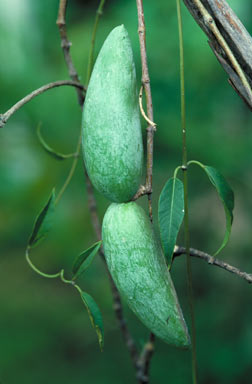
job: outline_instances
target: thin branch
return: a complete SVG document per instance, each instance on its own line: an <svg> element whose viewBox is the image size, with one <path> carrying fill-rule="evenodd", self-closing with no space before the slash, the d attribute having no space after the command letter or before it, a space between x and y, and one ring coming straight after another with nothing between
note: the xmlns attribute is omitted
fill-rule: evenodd
<svg viewBox="0 0 252 384"><path fill-rule="evenodd" d="M138 362L138 368L137 379L139 380L140 384L148 384L149 382L149 372L151 360L152 356L154 352L154 347L155 335L152 333L150 333L149 338L149 340L145 345Z"/></svg>
<svg viewBox="0 0 252 384"><path fill-rule="evenodd" d="M193 0L196 6L200 12L206 25L209 28L224 51L232 66L239 77L241 82L245 89L249 100L250 104L252 104L252 93L251 88L245 75L240 65L229 46L221 34L213 18L201 2L200 0Z"/></svg>
<svg viewBox="0 0 252 384"><path fill-rule="evenodd" d="M91 47L89 56L88 60L87 79L87 83L88 83L90 78L94 60L94 50L96 37L98 22L99 24L99 20L103 13L103 9L105 2L105 0L101 0L98 8L96 12L96 16L93 30L92 35L91 43Z"/></svg>
<svg viewBox="0 0 252 384"><path fill-rule="evenodd" d="M0 128L3 128L6 123L11 116L25 104L32 100L32 99L45 92L53 88L63 86L71 86L76 87L76 88L83 96L83 91L85 91L85 87L81 84L79 82L67 80L61 80L63 81L58 81L50 83L41 87L36 90L35 90L20 100L7 111L3 114L0 114Z"/></svg>
<svg viewBox="0 0 252 384"><path fill-rule="evenodd" d="M210 265L213 265L221 268L231 273L232 273L245 280L249 283L252 283L252 274L240 271L239 269L208 254L199 250L193 249L195 248L190 248L190 256L199 258L205 261ZM184 247L176 246L174 250L174 254L173 257L175 258L186 253L186 249Z"/></svg>
<svg viewBox="0 0 252 384"><path fill-rule="evenodd" d="M122 304L119 292L111 276L109 271L108 271L110 282L113 298L113 306L119 325L125 344L126 345L131 357L134 366L137 371L138 356L138 352L135 341L132 336L127 325L127 323L124 316ZM106 266L107 268L107 264L105 262Z"/></svg>
<svg viewBox="0 0 252 384"><path fill-rule="evenodd" d="M155 128L154 130L156 131L156 126L157 124L150 120L146 114L143 108L142 103L143 86L141 86L139 94L139 103L140 111L143 117L147 122L147 123Z"/></svg>
<svg viewBox="0 0 252 384"><path fill-rule="evenodd" d="M41 133L41 121L38 125L37 130L37 136L40 143L44 150L50 155L56 159L61 161L64 160L71 158L75 158L79 156L75 153L70 153L66 154L55 151L50 145L46 142Z"/></svg>
<svg viewBox="0 0 252 384"><path fill-rule="evenodd" d="M146 189L146 186L142 185L141 184L138 190L134 196L133 195L132 201L135 201L141 197L148 194L148 193L152 193Z"/></svg>
<svg viewBox="0 0 252 384"><path fill-rule="evenodd" d="M225 0L183 0L189 11L201 28L209 38L209 44L220 63L229 76L229 82L233 87L242 99L246 102L250 109L252 109L252 95L251 91L252 83L252 38L244 26Z"/></svg>
<svg viewBox="0 0 252 384"><path fill-rule="evenodd" d="M65 62L68 69L68 72L71 79L78 83L80 83L78 74L76 70L70 53L71 43L68 39L67 33L66 22L66 12L68 0L60 0L59 2L58 17L56 23L59 29L61 41L61 47L63 51ZM72 179L78 162L78 157L80 152L81 146L81 134L82 130L80 130L78 141L75 152L77 156L73 161L67 177L56 199L56 203L58 203ZM81 108L83 107L84 99L83 95L77 90L78 102Z"/></svg>
<svg viewBox="0 0 252 384"><path fill-rule="evenodd" d="M112 278L107 265L104 254L103 249L100 249L100 255L105 264L105 267L109 277L113 299L113 306L118 323L125 343L130 353L131 358L134 366L137 370L138 354L136 344L129 330L123 313L122 304L119 292ZM92 222L93 228L96 234L97 239L101 240L101 227L97 211L97 204L95 199L92 185L85 169L86 182L88 198L88 204Z"/></svg>
<svg viewBox="0 0 252 384"><path fill-rule="evenodd" d="M73 160L70 170L66 179L64 183L59 192L55 201L55 206L59 202L66 189L71 181L78 163L79 158L79 154L81 146L81 136L79 136L78 142L75 153L76 155L74 159Z"/></svg>
<svg viewBox="0 0 252 384"><path fill-rule="evenodd" d="M146 34L143 4L143 0L136 0L138 19L138 29L140 48L142 71L142 83L145 93L147 109L147 120L149 124L147 128L147 160L146 181L145 190L140 188L140 191L144 192L148 191L147 195L148 199L149 216L152 223L152 184L153 162L153 148L154 132L157 126L153 123L154 119L153 114L152 99L148 66L147 62L146 43ZM154 350L154 346L155 336L151 332L148 343L145 344L138 362L137 380L141 383L149 384L149 373L150 363ZM140 109L142 105L142 100L141 89L139 99ZM142 108L141 112L144 112Z"/></svg>
<svg viewBox="0 0 252 384"><path fill-rule="evenodd" d="M136 0L138 15L138 30L140 47L142 70L142 84L144 88L146 100L147 108L147 116L150 122L154 121L153 115L152 98L151 91L149 74L147 61L146 44L146 33L144 16L143 5L143 0ZM150 191L148 194L149 212L150 218L152 222L152 183L153 161L153 142L155 127L153 124L149 124L147 128L147 165L146 186L146 190Z"/></svg>
<svg viewBox="0 0 252 384"><path fill-rule="evenodd" d="M83 166L86 179L86 184L88 199L88 206L91 217L91 220L94 231L98 240L101 240L101 226L100 221L98 216L98 212L96 200L94 194L93 186L92 185L88 175L85 167L84 160L83 161Z"/></svg>
<svg viewBox="0 0 252 384"><path fill-rule="evenodd" d="M60 0L58 13L58 17L56 23L59 29L61 41L61 46L63 51L64 57L68 70L69 75L72 80L78 82L79 82L79 77L76 70L70 53L71 43L69 40L67 35L66 22L65 17L66 19L66 11L68 0ZM84 101L84 99L83 94L79 91L77 89L77 94L79 105L82 106Z"/></svg>

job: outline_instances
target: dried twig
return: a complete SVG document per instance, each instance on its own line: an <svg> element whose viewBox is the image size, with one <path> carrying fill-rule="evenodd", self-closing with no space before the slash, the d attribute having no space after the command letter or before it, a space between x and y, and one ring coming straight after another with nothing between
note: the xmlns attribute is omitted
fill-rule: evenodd
<svg viewBox="0 0 252 384"><path fill-rule="evenodd" d="M70 52L71 43L68 39L66 25L66 12L67 4L68 0L60 0L59 4L58 17L56 23L59 29L61 41L61 46L63 51L64 57L68 70L70 78L74 81L79 82L79 77L75 68ZM84 98L82 93L78 91L77 90L78 101L80 106L82 106L84 101Z"/></svg>
<svg viewBox="0 0 252 384"><path fill-rule="evenodd" d="M130 332L126 321L123 313L123 309L121 300L119 292L109 272L107 268L110 281L113 298L113 306L119 325L125 344L126 345L131 357L134 366L137 372L138 366L138 358L139 356L137 348L135 341ZM105 261L106 266L106 269L107 265ZM104 259L105 260L105 256Z"/></svg>
<svg viewBox="0 0 252 384"><path fill-rule="evenodd" d="M146 114L143 108L142 103L143 86L143 84L140 89L139 96L139 105L141 113L143 117L147 122L150 126L153 126L155 131L156 131L156 126L157 124L150 120Z"/></svg>
<svg viewBox="0 0 252 384"><path fill-rule="evenodd" d="M139 37L141 58L142 68L142 84L144 88L146 98L147 110L147 116L150 122L154 121L153 115L152 98L151 91L149 74L147 61L146 44L146 35L144 15L143 6L143 0L136 0L137 5L138 17L138 31ZM147 128L147 165L146 186L146 190L150 192L148 194L149 210L149 214L152 222L152 183L153 161L153 140L155 128L155 125L149 124Z"/></svg>
<svg viewBox="0 0 252 384"><path fill-rule="evenodd" d="M154 119L153 115L152 98L147 60L146 45L146 35L144 14L143 5L143 0L136 0L138 16L138 30L140 47L142 70L142 85L144 88L146 98L147 110L147 120L149 124L147 128L147 169L145 191L148 191L148 203L150 219L152 223L152 184L153 162L153 145L154 133L156 125L153 123ZM149 370L151 358L153 354L155 336L151 333L149 338L149 342L145 344L138 363L138 370L137 377L140 382L147 384L149 381ZM141 107L142 98L140 89L140 95L139 99Z"/></svg>
<svg viewBox="0 0 252 384"><path fill-rule="evenodd" d="M154 352L154 347L155 335L151 332L149 336L149 341L145 344L138 362L138 366L137 379L139 380L140 384L148 384L149 382L149 372L151 360L152 356Z"/></svg>
<svg viewBox="0 0 252 384"><path fill-rule="evenodd" d="M141 184L138 190L134 196L133 195L132 201L135 201L141 197L148 194L148 193L152 193L146 189L146 186L142 185Z"/></svg>
<svg viewBox="0 0 252 384"><path fill-rule="evenodd" d="M209 44L220 63L229 76L229 82L237 92L242 99L246 102L250 109L252 109L252 95L251 91L252 81L252 38L236 15L225 0L183 0L188 9L196 21L209 38Z"/></svg>
<svg viewBox="0 0 252 384"><path fill-rule="evenodd" d="M208 254L199 250L192 248L190 248L190 256L199 258L207 262L208 264L220 267L221 268L236 275L245 280L249 283L252 283L252 274L240 271L239 269ZM173 256L174 258L186 253L186 251L184 247L176 246L174 250L174 254Z"/></svg>
<svg viewBox="0 0 252 384"><path fill-rule="evenodd" d="M61 41L61 45L63 52L66 65L68 69L69 76L76 82L79 83L79 77L75 68L70 52L71 43L68 39L66 25L66 12L67 4L68 0L60 0L59 3L58 15L56 23L59 29ZM80 152L81 146L81 128L80 131L79 136L75 152L77 156L73 161L67 177L57 197L56 202L60 200L71 180L74 174L78 161L78 156ZM85 98L80 93L77 88L78 103L82 109L84 101Z"/></svg>
<svg viewBox="0 0 252 384"><path fill-rule="evenodd" d="M78 82L67 80L61 80L63 81L58 81L50 83L41 87L36 90L35 90L20 100L7 111L3 114L0 114L0 128L4 127L4 126L10 117L25 104L27 103L37 96L53 88L63 86L71 86L76 87L76 88L83 96L83 91L86 90L84 86Z"/></svg>
<svg viewBox="0 0 252 384"><path fill-rule="evenodd" d="M97 29L98 24L99 20L103 13L103 9L105 2L105 0L101 0L98 8L96 12L95 22L94 25L91 42L91 47L89 56L88 60L87 77L87 82L88 82L90 78L94 60L94 50L96 37Z"/></svg>
<svg viewBox="0 0 252 384"><path fill-rule="evenodd" d="M102 247L99 253L105 264L106 270L108 274L110 282L113 299L113 306L119 325L124 341L130 353L135 368L137 367L138 355L137 347L133 338L129 330L123 313L122 304L119 292L116 287L107 266L104 254ZM96 234L97 239L101 240L101 227L97 212L97 206L92 185L85 169L86 183L87 187L88 201L89 210L91 215L91 219L94 230Z"/></svg>
<svg viewBox="0 0 252 384"><path fill-rule="evenodd" d="M201 2L200 0L193 0L196 7L197 7L201 14L203 18L204 22L215 37L217 41L225 53L232 66L240 79L241 82L243 86L246 91L249 102L252 104L252 93L251 88L245 75L239 63L235 57L232 51L217 27L217 26L213 18Z"/></svg>

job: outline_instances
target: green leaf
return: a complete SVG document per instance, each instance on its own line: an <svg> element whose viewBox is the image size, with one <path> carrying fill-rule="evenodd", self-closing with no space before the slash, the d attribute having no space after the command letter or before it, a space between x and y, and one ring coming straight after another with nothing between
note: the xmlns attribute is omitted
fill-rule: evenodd
<svg viewBox="0 0 252 384"><path fill-rule="evenodd" d="M92 326L94 327L97 334L100 347L101 350L103 350L104 340L104 332L102 316L99 307L91 296L85 292L81 291L80 294L88 313Z"/></svg>
<svg viewBox="0 0 252 384"><path fill-rule="evenodd" d="M230 236L233 219L234 199L234 194L231 188L225 179L220 172L216 169L210 166L203 166L203 168L208 175L209 179L216 189L224 207L226 219L226 229L224 239L219 249L215 252L214 256L216 256L226 245L228 241Z"/></svg>
<svg viewBox="0 0 252 384"><path fill-rule="evenodd" d="M184 191L183 184L178 178L172 178L167 181L160 195L158 209L158 217L160 232L161 239L164 252L169 267L171 266L173 253L177 238L184 216Z"/></svg>
<svg viewBox="0 0 252 384"><path fill-rule="evenodd" d="M98 241L82 253L77 257L72 268L73 273L74 275L74 279L78 277L89 267L98 251L99 251L102 242Z"/></svg>
<svg viewBox="0 0 252 384"><path fill-rule="evenodd" d="M42 210L36 218L32 233L29 239L28 243L28 247L30 248L34 247L40 243L45 237L51 228L52 224L52 220L55 208L55 190L53 189L48 201Z"/></svg>
<svg viewBox="0 0 252 384"><path fill-rule="evenodd" d="M73 154L63 154L59 152L56 151L48 145L44 139L41 134L41 124L39 124L37 130L37 135L40 143L46 152L58 160L63 160L74 157L75 156L74 152Z"/></svg>

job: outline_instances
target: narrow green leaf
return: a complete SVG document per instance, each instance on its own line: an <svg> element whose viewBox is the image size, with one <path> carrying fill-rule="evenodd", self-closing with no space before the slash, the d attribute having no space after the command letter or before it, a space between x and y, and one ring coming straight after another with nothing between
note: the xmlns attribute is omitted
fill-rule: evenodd
<svg viewBox="0 0 252 384"><path fill-rule="evenodd" d="M160 232L161 239L164 252L169 268L171 265L174 248L176 244L176 240L184 217L184 191L183 184L178 178L172 178L167 181L160 195L158 209L158 217Z"/></svg>
<svg viewBox="0 0 252 384"><path fill-rule="evenodd" d="M74 275L74 279L78 277L89 267L98 251L99 251L102 242L98 241L82 253L77 257L72 268L73 273Z"/></svg>
<svg viewBox="0 0 252 384"><path fill-rule="evenodd" d="M100 347L101 350L103 350L104 340L104 332L102 316L99 307L91 296L85 292L81 291L80 294L88 313L92 326L94 327L97 334Z"/></svg>
<svg viewBox="0 0 252 384"><path fill-rule="evenodd" d="M53 148L48 145L44 139L41 134L41 124L39 124L37 130L37 135L40 143L46 152L58 160L63 160L74 157L75 155L74 153L70 154L63 154L54 150Z"/></svg>
<svg viewBox="0 0 252 384"><path fill-rule="evenodd" d="M55 208L55 190L53 189L48 201L37 217L34 224L33 230L28 242L28 247L32 248L39 244L45 237L46 235L49 231L52 225L52 220Z"/></svg>
<svg viewBox="0 0 252 384"><path fill-rule="evenodd" d="M220 172L216 169L210 166L202 166L209 178L209 179L216 189L224 207L226 219L226 229L224 239L219 249L215 252L214 256L216 256L226 245L229 239L233 220L234 198L234 194L231 188L225 179Z"/></svg>

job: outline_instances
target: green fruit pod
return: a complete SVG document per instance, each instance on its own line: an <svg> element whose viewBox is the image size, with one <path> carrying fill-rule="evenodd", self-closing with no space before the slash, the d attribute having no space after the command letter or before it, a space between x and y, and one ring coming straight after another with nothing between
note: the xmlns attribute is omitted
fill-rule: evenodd
<svg viewBox="0 0 252 384"><path fill-rule="evenodd" d="M102 237L105 255L108 267L115 283L119 291L124 297L128 305L131 309L148 329L165 342L180 347L187 347L190 343L190 338L188 332L178 300L177 295L163 256L160 245L156 238L149 220L143 209L134 202L123 204L111 204L104 217L102 229Z"/></svg>
<svg viewBox="0 0 252 384"><path fill-rule="evenodd" d="M143 149L139 110L136 86L136 76L132 50L130 41L126 28L122 25L113 29L102 46L94 67L88 87L84 105L83 118L83 132L82 139L84 160L88 174L94 187L113 202L128 202L138 190L141 181L143 158Z"/></svg>

